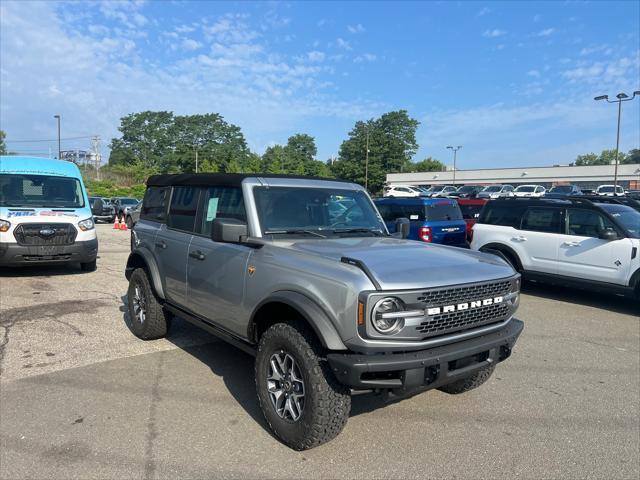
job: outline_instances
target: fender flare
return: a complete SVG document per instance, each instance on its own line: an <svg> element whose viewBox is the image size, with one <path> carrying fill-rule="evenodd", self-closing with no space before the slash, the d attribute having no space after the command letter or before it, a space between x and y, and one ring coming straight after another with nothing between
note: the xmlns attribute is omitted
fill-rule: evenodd
<svg viewBox="0 0 640 480"><path fill-rule="evenodd" d="M269 303L282 303L294 309L301 314L304 319L312 328L321 342L322 346L330 350L347 350L331 320L324 310L316 302L304 295L295 291L284 290L273 293L258 304L254 309L251 315L248 331L248 338L253 338L253 334L255 329L255 315L263 306Z"/></svg>
<svg viewBox="0 0 640 480"><path fill-rule="evenodd" d="M515 270L521 272L523 269L522 263L519 256L510 246L499 243L489 243L479 248L479 251L492 254L497 255L504 259L507 263L512 264L505 253L511 255L517 264L515 267Z"/></svg>
<svg viewBox="0 0 640 480"><path fill-rule="evenodd" d="M162 279L153 254L147 248L138 248L130 253L127 262L125 274L126 278L129 279L134 270L142 265L147 271L154 288L156 295L163 300L166 300Z"/></svg>

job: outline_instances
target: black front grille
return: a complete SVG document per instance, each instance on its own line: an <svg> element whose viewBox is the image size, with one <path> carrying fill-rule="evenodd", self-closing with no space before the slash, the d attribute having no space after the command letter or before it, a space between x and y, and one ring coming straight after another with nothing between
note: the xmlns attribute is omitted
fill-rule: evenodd
<svg viewBox="0 0 640 480"><path fill-rule="evenodd" d="M447 288L427 291L418 296L417 300L423 303L428 307L434 307L455 304L461 302L467 302L500 296L504 296L510 292L511 286L511 281L504 281L500 282L461 287Z"/></svg>
<svg viewBox="0 0 640 480"><path fill-rule="evenodd" d="M77 231L72 224L52 223L54 224L39 224L21 224L16 227L14 231L14 235L18 244L25 246L40 246L63 245L69 245L74 243L77 233Z"/></svg>
<svg viewBox="0 0 640 480"><path fill-rule="evenodd" d="M430 308L439 308L443 309L447 306L454 306L457 311L440 313L429 317L416 328L425 338L454 333L506 320L510 314L510 307L506 300L501 303L486 305L480 305L480 301L507 296L511 291L512 286L510 280L495 282L456 287L448 287L426 291L418 295L416 299L420 308L424 308L426 312ZM466 304L467 308L463 310L457 308L459 304ZM479 306L472 304L477 301Z"/></svg>
<svg viewBox="0 0 640 480"><path fill-rule="evenodd" d="M465 310L440 314L433 316L431 320L422 323L415 329L429 337L476 327L500 321L505 319L509 312L508 304L503 303L476 308L472 310Z"/></svg>

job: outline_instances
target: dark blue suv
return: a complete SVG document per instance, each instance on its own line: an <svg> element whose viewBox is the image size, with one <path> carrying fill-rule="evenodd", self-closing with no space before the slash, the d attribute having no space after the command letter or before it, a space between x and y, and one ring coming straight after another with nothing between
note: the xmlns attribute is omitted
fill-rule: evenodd
<svg viewBox="0 0 640 480"><path fill-rule="evenodd" d="M459 207L455 199L415 197L411 198L391 198L387 197L374 201L390 232L396 232L396 220L401 217L410 220L410 232L408 238L414 240L463 247L468 247L465 234L466 230L466 225Z"/></svg>

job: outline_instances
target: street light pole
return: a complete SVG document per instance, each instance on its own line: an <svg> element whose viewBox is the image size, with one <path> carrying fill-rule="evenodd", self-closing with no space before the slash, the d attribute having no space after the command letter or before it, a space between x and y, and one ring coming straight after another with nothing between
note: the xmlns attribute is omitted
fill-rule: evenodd
<svg viewBox="0 0 640 480"><path fill-rule="evenodd" d="M462 148L462 145L460 145L456 147L450 146L445 147L452 150L454 155L453 170L453 185L455 185L456 177L456 169L457 151Z"/></svg>
<svg viewBox="0 0 640 480"><path fill-rule="evenodd" d="M621 117L621 106L622 102L630 101L634 99L636 96L640 96L640 91L634 91L632 97L627 97L629 96L622 92L616 95L617 100L609 100L608 95L603 95L595 97L594 100L598 101L605 100L609 103L618 103L617 131L616 140L615 167L614 165L614 197L617 193L618 179L618 167L620 131Z"/></svg>
<svg viewBox="0 0 640 480"><path fill-rule="evenodd" d="M369 151L369 132L367 128L366 139L366 145L365 166L365 188L368 192L368 171Z"/></svg>
<svg viewBox="0 0 640 480"><path fill-rule="evenodd" d="M53 115L55 116L53 117L57 119L57 125L58 145L58 159L61 160L61 119L60 115Z"/></svg>

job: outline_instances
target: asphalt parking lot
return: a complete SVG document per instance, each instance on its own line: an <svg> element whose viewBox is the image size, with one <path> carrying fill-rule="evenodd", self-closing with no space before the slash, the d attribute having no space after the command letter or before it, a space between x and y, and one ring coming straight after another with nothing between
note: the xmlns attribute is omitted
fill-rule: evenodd
<svg viewBox="0 0 640 480"><path fill-rule="evenodd" d="M344 432L334 441L308 452L293 452L270 435L260 413L254 389L252 358L178 319L168 339L149 342L138 341L125 326L123 301L127 286L122 270L129 250L129 234L99 224L100 256L96 273L81 273L76 266L6 271L0 278L0 475L1 479L28 478L469 478L636 478L640 476L640 311L635 301L556 287L526 284L518 316L527 324L511 358L499 366L491 380L481 388L459 397L433 391L392 402L371 393L354 397L351 417Z"/></svg>

